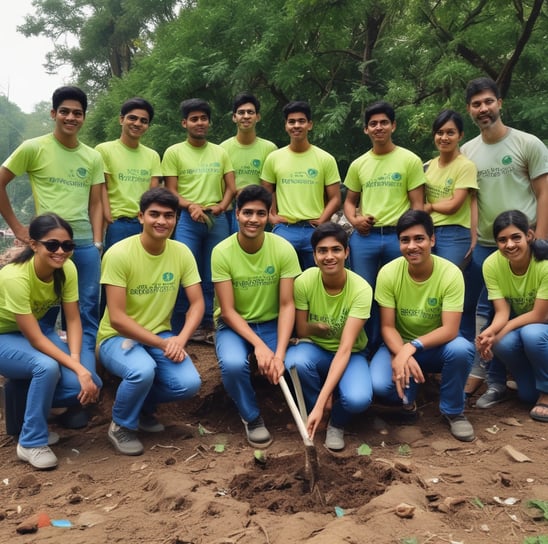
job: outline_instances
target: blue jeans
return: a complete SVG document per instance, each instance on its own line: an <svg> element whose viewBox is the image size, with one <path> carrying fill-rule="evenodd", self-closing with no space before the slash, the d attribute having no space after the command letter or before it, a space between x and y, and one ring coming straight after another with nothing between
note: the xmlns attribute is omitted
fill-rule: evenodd
<svg viewBox="0 0 548 544"><path fill-rule="evenodd" d="M372 385L368 362L362 353L353 353L350 357L346 368L333 394L333 405L331 413L331 424L342 429L354 414L364 412L372 402ZM335 353L326 350L311 342L304 341L288 348L286 356L285 365L287 369L296 368L301 382L307 410L310 413L316 403L321 389L325 381Z"/></svg>
<svg viewBox="0 0 548 544"><path fill-rule="evenodd" d="M395 227L372 228L369 235L362 235L355 231L351 235L349 240L350 254L350 268L367 281L374 291L377 275L380 268L385 264L396 258L401 256L398 239ZM380 311L377 303L373 299L371 309L371 315L367 322L365 328L368 339L367 351L370 355L374 354L382 342L380 327Z"/></svg>
<svg viewBox="0 0 548 544"><path fill-rule="evenodd" d="M301 221L294 224L279 223L273 226L272 232L280 236L290 242L295 249L297 253L301 269L304 270L315 266L312 247L310 240L315 228L307 221Z"/></svg>
<svg viewBox="0 0 548 544"><path fill-rule="evenodd" d="M104 244L104 251L105 251L117 242L136 234L140 234L142 231L142 226L137 218L118 218L108 225L106 229Z"/></svg>
<svg viewBox="0 0 548 544"><path fill-rule="evenodd" d="M213 225L210 229L206 223L197 222L193 220L187 210L182 209L175 231L175 239L187 245L195 257L200 275L205 304L205 311L202 326L211 326L213 322L213 306L214 290L211 278L211 254L214 247L229 235L229 228L227 216L223 213L215 217ZM173 331L180 331L184 325L185 315L188 309L188 302L183 288L180 287L171 322Z"/></svg>
<svg viewBox="0 0 548 544"><path fill-rule="evenodd" d="M442 346L426 350L420 353L415 353L414 357L424 373L441 373L440 398L440 412L449 415L458 415L464 411L465 401L464 387L473 363L474 355L474 345L459 335L453 340ZM370 367L374 395L385 402L392 404L401 404L402 400L398 397L396 387L392 379L392 357L386 346L382 345L373 358ZM408 390L406 390L407 402L411 404L415 401L417 392L417 384L411 377Z"/></svg>
<svg viewBox="0 0 548 544"><path fill-rule="evenodd" d="M155 412L157 404L190 398L197 393L201 385L201 379L189 355L180 363L176 363L164 356L161 349L140 344L120 336L114 336L102 342L99 349L100 360L108 371L122 379L117 390L112 412L113 422L128 429L137 430L140 413L152 414ZM174 336L169 330L158 334L162 338Z"/></svg>
<svg viewBox="0 0 548 544"><path fill-rule="evenodd" d="M537 400L540 393L548 393L548 324L530 324L509 332L498 342L493 346L493 352L513 376L518 386L518 398L527 403L534 404Z"/></svg>
<svg viewBox="0 0 548 544"><path fill-rule="evenodd" d="M458 267L462 267L465 256L469 249L471 244L471 238L470 229L457 225L440 226L435 228L435 245L432 251L435 255L446 259L453 263Z"/></svg>
<svg viewBox="0 0 548 544"><path fill-rule="evenodd" d="M261 414L251 382L251 370L248 357L253 351L253 346L220 320L217 326L215 338L216 353L223 383L225 389L236 405L241 418L247 422L252 422ZM277 319L262 323L248 323L251 328L273 352L277 349Z"/></svg>
<svg viewBox="0 0 548 544"><path fill-rule="evenodd" d="M40 351L36 350L22 334L18 332L0 334L0 374L12 380L30 380L23 424L19 439L19 443L24 447L35 447L47 445L48 439L47 417L52 406L64 407L80 405L77 396L82 389L75 373ZM98 387L102 387L102 382L95 372L95 354L82 350L81 363L91 372L93 380ZM53 329L41 324L43 333L61 350L69 355L69 348L59 337Z"/></svg>
<svg viewBox="0 0 548 544"><path fill-rule="evenodd" d="M474 342L476 334L476 314L481 315L487 319L487 327L491 322L494 315L494 310L492 304L487 298L487 291L482 272L482 265L486 258L497 250L498 248L478 245L474 248L470 262L464 271L465 287L465 296L463 313L461 323L461 334L470 341ZM498 389L503 390L506 386L506 370L501 362L495 357L487 364L487 374L486 381L489 386L495 385Z"/></svg>

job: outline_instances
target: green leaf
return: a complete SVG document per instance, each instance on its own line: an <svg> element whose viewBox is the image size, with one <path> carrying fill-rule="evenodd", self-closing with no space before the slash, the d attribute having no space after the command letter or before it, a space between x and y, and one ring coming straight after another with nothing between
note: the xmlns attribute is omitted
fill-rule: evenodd
<svg viewBox="0 0 548 544"><path fill-rule="evenodd" d="M335 513L337 517L343 517L345 513L344 509L338 506L335 506Z"/></svg>
<svg viewBox="0 0 548 544"><path fill-rule="evenodd" d="M526 537L522 544L548 544L548 535L540 535L538 536Z"/></svg>
<svg viewBox="0 0 548 544"><path fill-rule="evenodd" d="M407 538L403 538L400 542L400 544L419 544L419 542L416 537L409 537Z"/></svg>
<svg viewBox="0 0 548 544"><path fill-rule="evenodd" d="M367 456L371 455L372 451L371 447L364 443L362 444L357 449L357 451L358 455L363 456Z"/></svg>
<svg viewBox="0 0 548 544"><path fill-rule="evenodd" d="M200 436L204 436L206 433L206 431L204 427L200 424L198 424L198 432Z"/></svg>
<svg viewBox="0 0 548 544"><path fill-rule="evenodd" d="M411 447L407 444L403 444L398 447L398 454L402 456L407 456L411 455Z"/></svg>
<svg viewBox="0 0 548 544"><path fill-rule="evenodd" d="M543 512L544 516L545 519L548 520L548 501L536 500L531 500L526 504L530 507L535 507L539 509Z"/></svg>
<svg viewBox="0 0 548 544"><path fill-rule="evenodd" d="M484 505L482 501L477 497L476 497L470 501L473 505L481 509L484 508Z"/></svg>
<svg viewBox="0 0 548 544"><path fill-rule="evenodd" d="M257 448L254 452L254 457L256 462L262 465L266 464L266 455L264 451Z"/></svg>
<svg viewBox="0 0 548 544"><path fill-rule="evenodd" d="M225 445L223 444L215 444L214 449L215 452L218 453L223 453L225 450Z"/></svg>

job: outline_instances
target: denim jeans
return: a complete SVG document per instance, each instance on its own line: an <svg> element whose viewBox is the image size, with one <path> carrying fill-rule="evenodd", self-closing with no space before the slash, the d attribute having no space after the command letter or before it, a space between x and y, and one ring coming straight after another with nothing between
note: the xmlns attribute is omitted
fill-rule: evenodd
<svg viewBox="0 0 548 544"><path fill-rule="evenodd" d="M19 438L19 443L24 447L35 447L47 445L48 439L47 417L52 406L63 407L80 405L77 396L82 389L75 373L52 358L32 347L27 338L18 332L0 334L0 374L12 380L30 380L28 392L23 425ZM102 382L95 372L95 354L82 350L81 363L91 372L93 380L98 387L102 387ZM43 333L61 350L69 355L69 349L67 344L61 341L54 329L41 324Z"/></svg>
<svg viewBox="0 0 548 544"><path fill-rule="evenodd" d="M372 385L368 362L362 353L353 353L350 357L346 368L334 392L331 416L331 424L342 429L354 414L364 412L372 402ZM302 387L308 414L313 409L326 378L335 353L328 351L313 343L304 341L290 347L287 351L285 365L287 369L296 368Z"/></svg>
<svg viewBox="0 0 548 544"><path fill-rule="evenodd" d="M280 236L290 242L295 249L297 253L301 269L304 270L315 266L312 247L310 240L315 228L307 221L301 221L295 224L280 223L273 226L272 232Z"/></svg>
<svg viewBox="0 0 548 544"><path fill-rule="evenodd" d="M397 238L395 227L373 227L368 235L362 235L355 231L351 235L349 240L351 269L367 281L374 291L377 275L380 268L385 264L396 258L401 256L398 237ZM371 309L371 314L365 327L368 339L367 354L373 355L382 342L380 324L380 313L378 305L373 298Z"/></svg>
<svg viewBox="0 0 548 544"><path fill-rule="evenodd" d="M219 319L215 337L215 344L217 357L223 383L225 389L236 405L241 418L247 422L252 422L260 415L260 411L251 381L251 370L248 357L253 351L253 346L220 320ZM273 352L277 349L277 319L262 323L248 323L251 328Z"/></svg>
<svg viewBox="0 0 548 544"><path fill-rule="evenodd" d="M465 401L464 387L473 363L474 355L474 345L462 337L458 337L444 345L417 353L414 356L423 373L441 373L440 398L440 413L451 415L458 415L464 411ZM382 345L376 353L371 362L370 369L374 396L390 404L401 404L402 400L398 397L396 387L392 379L392 357L386 346ZM416 398L418 384L411 378L406 394L408 403L413 403Z"/></svg>
<svg viewBox="0 0 548 544"><path fill-rule="evenodd" d="M494 311L492 303L487 298L487 291L482 272L482 267L483 263L488 256L497 251L496 247L483 246L477 245L474 249L470 262L464 271L465 287L465 293L464 308L461 323L461 334L470 341L474 342L476 334L476 314L483 316L487 319L486 327L490 324L494 315ZM487 364L487 374L486 381L489 386L494 386L500 390L504 390L506 386L506 370L501 362L495 357Z"/></svg>
<svg viewBox="0 0 548 544"><path fill-rule="evenodd" d="M457 225L440 226L435 228L435 245L432 251L435 255L446 259L453 263L458 267L462 267L465 256L470 247L471 239L470 229Z"/></svg>
<svg viewBox="0 0 548 544"><path fill-rule="evenodd" d="M537 400L540 393L548 393L548 325L540 323L527 325L509 332L498 342L493 346L493 352L504 365L512 375L518 386L518 398L527 403L534 404Z"/></svg>
<svg viewBox="0 0 548 544"><path fill-rule="evenodd" d="M210 326L213 322L213 306L214 290L211 278L211 254L214 247L229 235L229 228L227 216L223 213L215 217L213 226L209 227L204 223L194 221L186 210L182 210L175 231L175 239L187 245L195 257L200 275L205 304L205 311L203 321L203 326ZM183 288L180 287L172 318L172 329L178 333L184 325L185 315L188 309L188 301Z"/></svg>
<svg viewBox="0 0 548 544"><path fill-rule="evenodd" d="M142 226L137 218L118 218L108 225L106 229L104 244L104 251L105 251L117 242L136 234L140 234L142 231Z"/></svg>
<svg viewBox="0 0 548 544"><path fill-rule="evenodd" d="M114 336L102 342L99 349L100 360L107 370L122 379L117 390L112 412L112 417L115 423L128 429L137 430L141 412L152 415L155 411L157 404L190 398L197 393L201 385L201 379L189 355L180 363L176 363L166 357L161 349L144 345L120 336ZM169 330L158 334L162 338L174 336Z"/></svg>

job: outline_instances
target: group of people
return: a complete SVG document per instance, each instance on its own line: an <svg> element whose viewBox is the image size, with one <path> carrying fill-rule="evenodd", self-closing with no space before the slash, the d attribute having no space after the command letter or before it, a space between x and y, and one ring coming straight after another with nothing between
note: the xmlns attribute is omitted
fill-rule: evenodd
<svg viewBox="0 0 548 544"><path fill-rule="evenodd" d="M295 368L301 382L308 414L307 427L311 438L328 411L325 445L333 451L344 449L344 425L376 400L398 406L407 422L417 420L416 389L428 373L441 373L440 410L456 439L474 440L474 429L464 414L466 384L472 368L488 361L487 389L476 405L486 408L505 399L507 372L516 380L519 397L532 405L531 418L548 422L547 294L547 248L548 150L538 138L503 125L500 114L502 102L496 83L486 77L470 81L466 91L467 109L481 133L462 147L463 121L457 111L443 110L433 123L433 138L440 155L424 164L418 156L392 142L396 124L393 106L380 100L365 110L364 129L373 147L352 163L343 181L333 156L308 141L313 124L309 103L293 100L282 109L290 144L282 148L256 135L261 105L255 96L244 92L234 98L232 118L238 131L219 146L207 140L212 110L204 100L191 99L181 102L181 120L187 139L168 148L162 157L140 142L155 114L150 102L135 97L121 105L121 137L92 149L77 139L88 108L86 95L75 86L56 89L52 107L53 133L23 142L0 167L0 213L26 248L0 271L0 375L29 383L25 414L16 455L40 470L58 465L50 446L59 438L46 427L51 407L66 407L62 422L73 429L87 424L87 406L97 401L102 383L95 370L96 357L107 370L120 378L107 436L117 451L132 456L144 452L137 432L160 432L165 428L155 415L158 403L189 398L198 392L201 378L185 348L190 340L214 342L223 385L239 411L249 444L265 448L273 441L262 417L251 379L256 370L275 385L286 371ZM5 186L24 171L30 176L37 214L28 228L21 224L10 203ZM331 218L341 209L351 226L352 234ZM487 316L487 327L476 335L476 314ZM66 340L58 336L59 316ZM342 203L341 180L348 191Z"/></svg>

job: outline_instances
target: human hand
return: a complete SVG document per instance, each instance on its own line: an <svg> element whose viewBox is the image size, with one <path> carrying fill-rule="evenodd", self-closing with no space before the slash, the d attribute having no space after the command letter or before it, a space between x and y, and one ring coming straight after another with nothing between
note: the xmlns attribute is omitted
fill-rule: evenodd
<svg viewBox="0 0 548 544"><path fill-rule="evenodd" d="M95 403L97 401L99 393L99 389L93 380L90 372L85 369L77 375L81 388L81 389L77 397L78 401L84 406L91 403Z"/></svg>
<svg viewBox="0 0 548 544"><path fill-rule="evenodd" d="M374 225L376 220L373 216L369 215L361 216L355 216L353 225L354 229L361 235L367 235L370 233L371 229Z"/></svg>
<svg viewBox="0 0 548 544"><path fill-rule="evenodd" d="M179 363L183 361L187 355L185 348L185 346L178 336L171 336L164 339L163 340L161 349L163 350L165 356L170 359L175 363Z"/></svg>

